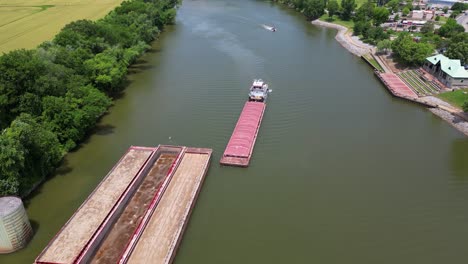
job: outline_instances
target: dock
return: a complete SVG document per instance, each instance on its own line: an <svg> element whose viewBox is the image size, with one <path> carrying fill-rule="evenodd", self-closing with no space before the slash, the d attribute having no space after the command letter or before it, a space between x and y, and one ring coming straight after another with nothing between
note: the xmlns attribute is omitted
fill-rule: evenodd
<svg viewBox="0 0 468 264"><path fill-rule="evenodd" d="M263 116L266 106L265 102L254 102L250 101L245 103L244 107L238 120L232 135L228 143L220 162L223 165L227 165L244 167L248 167L256 140Z"/></svg>
<svg viewBox="0 0 468 264"><path fill-rule="evenodd" d="M212 149L189 148L180 146L159 146L157 147L131 147L67 222L38 257L34 263L40 264L51 263L125 263L135 255L144 263L169 263L174 258L177 248L208 169ZM133 253L133 249L137 250L143 247L149 249L152 253L157 252L165 257L157 261L152 255L147 259L143 256ZM148 245L149 240L153 241Z"/></svg>

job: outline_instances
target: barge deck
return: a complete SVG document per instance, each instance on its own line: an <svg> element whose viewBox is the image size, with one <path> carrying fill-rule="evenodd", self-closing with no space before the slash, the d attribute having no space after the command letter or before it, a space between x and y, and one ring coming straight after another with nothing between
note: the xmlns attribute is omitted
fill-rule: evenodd
<svg viewBox="0 0 468 264"><path fill-rule="evenodd" d="M171 263L174 257L191 212L207 171L212 151L207 149L188 149L185 153L165 193L148 222L147 226L139 238L133 245L129 245L129 249L133 248L132 252L123 256L120 263L146 263L150 259L152 263L165 264Z"/></svg>
<svg viewBox="0 0 468 264"><path fill-rule="evenodd" d="M182 151L182 148L173 148L161 147L158 157L145 177L133 196L128 203L120 216L113 225L94 255L91 259L90 263L113 264L117 263L121 254L129 243L131 238L144 216L152 201L160 198L161 193L161 189L166 178L169 177L170 170L177 162L178 158Z"/></svg>
<svg viewBox="0 0 468 264"><path fill-rule="evenodd" d="M221 165L230 165L234 166L247 167L250 161L255 143L261 123L266 106L265 102L256 102L250 101L246 102L224 153L220 161Z"/></svg>
<svg viewBox="0 0 468 264"><path fill-rule="evenodd" d="M133 249L141 248L140 243L157 240L157 244L143 244L152 251L162 252L166 257L159 259L145 258L145 254L137 256L141 263L168 263L173 259L185 227L208 168L212 150L171 146L159 146L155 148L139 147L131 147L73 215L36 259L35 263L42 264L102 263L125 263L133 253ZM159 236L147 238L155 230L159 230ZM159 244L165 244L164 248L160 248Z"/></svg>
<svg viewBox="0 0 468 264"><path fill-rule="evenodd" d="M154 152L155 148L140 148L132 147L104 179L53 239L37 259L35 263L74 263L79 257L81 253L98 230L115 208L134 179L138 176L141 169Z"/></svg>

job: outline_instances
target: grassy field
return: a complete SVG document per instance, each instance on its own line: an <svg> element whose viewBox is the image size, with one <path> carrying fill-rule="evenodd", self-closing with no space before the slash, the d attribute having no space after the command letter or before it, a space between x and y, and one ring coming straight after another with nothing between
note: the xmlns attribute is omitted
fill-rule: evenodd
<svg viewBox="0 0 468 264"><path fill-rule="evenodd" d="M95 20L104 16L124 0L7 0L0 0L0 53L7 52L15 49L24 48L33 48L44 41L52 39L54 35L58 33L63 26L73 21L81 19L90 19Z"/></svg>
<svg viewBox="0 0 468 264"><path fill-rule="evenodd" d="M461 89L452 92L452 91L439 94L437 97L441 98L441 99L450 103L453 105L461 108L464 102L467 101L468 101L468 89Z"/></svg>
<svg viewBox="0 0 468 264"><path fill-rule="evenodd" d="M370 63L371 63L373 67L381 72L385 72L384 71L382 67L372 56L368 54L369 55L364 55L364 58Z"/></svg>
<svg viewBox="0 0 468 264"><path fill-rule="evenodd" d="M352 29L354 26L354 21L351 20L347 21L341 20L338 16L334 15L332 20L331 21L328 15L329 14L323 14L319 19L319 20L327 22L329 22L347 27L347 28L352 30Z"/></svg>
<svg viewBox="0 0 468 264"><path fill-rule="evenodd" d="M341 25L347 27L347 28L352 30L352 29L354 26L354 21L350 20L351 21L346 21L342 20L336 15L334 15L332 20L331 21L327 13L326 13L320 17L319 20L327 22L329 22ZM368 1L369 0L355 0L356 5L356 9L360 7L360 6ZM338 3L341 7L341 0L337 0Z"/></svg>

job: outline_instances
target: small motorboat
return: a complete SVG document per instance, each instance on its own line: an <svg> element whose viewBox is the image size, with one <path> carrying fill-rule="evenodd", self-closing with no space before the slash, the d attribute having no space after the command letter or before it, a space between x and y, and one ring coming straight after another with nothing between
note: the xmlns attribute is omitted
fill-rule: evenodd
<svg viewBox="0 0 468 264"><path fill-rule="evenodd" d="M271 31L274 32L276 31L276 28L275 27L271 27Z"/></svg>

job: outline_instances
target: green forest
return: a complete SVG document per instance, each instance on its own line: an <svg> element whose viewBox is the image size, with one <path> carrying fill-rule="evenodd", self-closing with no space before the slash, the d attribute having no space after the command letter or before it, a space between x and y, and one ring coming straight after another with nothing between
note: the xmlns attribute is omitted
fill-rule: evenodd
<svg viewBox="0 0 468 264"><path fill-rule="evenodd" d="M112 103L112 98L119 94L124 87L128 67L149 48L149 43L156 39L165 25L174 23L176 10L179 0L127 0L99 21L79 20L66 25L51 41L44 42L34 50L17 50L4 54L0 58L0 147L0 195L25 195L47 177L60 163L66 153L79 145Z"/></svg>

